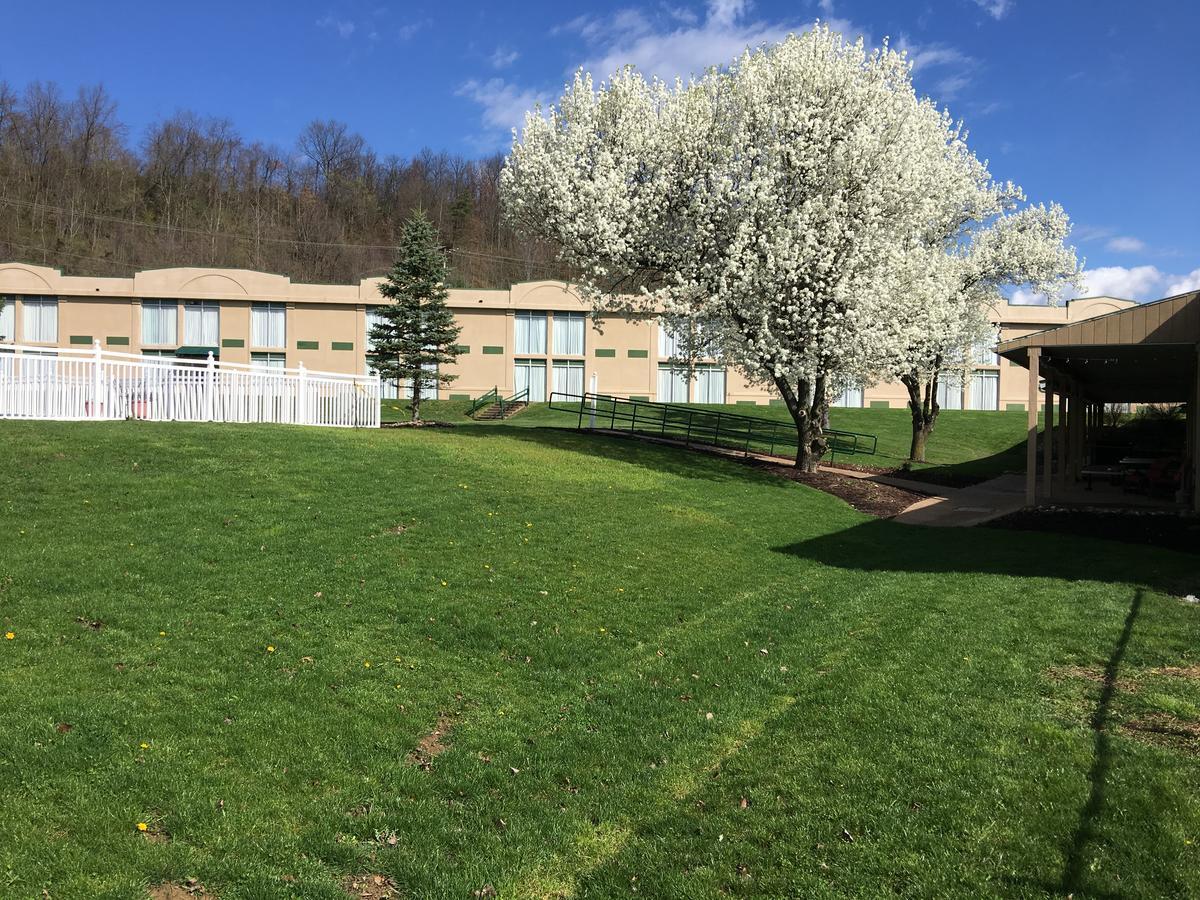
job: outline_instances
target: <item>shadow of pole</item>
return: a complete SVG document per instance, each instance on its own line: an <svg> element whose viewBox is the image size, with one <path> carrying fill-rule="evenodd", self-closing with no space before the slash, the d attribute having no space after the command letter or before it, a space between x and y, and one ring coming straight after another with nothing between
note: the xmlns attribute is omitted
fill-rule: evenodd
<svg viewBox="0 0 1200 900"><path fill-rule="evenodd" d="M1082 810L1069 847L1060 885L1060 892L1068 896L1081 893L1086 869L1085 856L1088 845L1098 837L1100 819L1105 801L1105 785L1112 761L1112 752L1109 728L1112 704L1116 694L1119 670L1143 600L1143 589L1137 588L1120 636L1105 667L1102 691L1091 724L1094 734L1094 757L1088 776L1090 791L1088 799Z"/></svg>

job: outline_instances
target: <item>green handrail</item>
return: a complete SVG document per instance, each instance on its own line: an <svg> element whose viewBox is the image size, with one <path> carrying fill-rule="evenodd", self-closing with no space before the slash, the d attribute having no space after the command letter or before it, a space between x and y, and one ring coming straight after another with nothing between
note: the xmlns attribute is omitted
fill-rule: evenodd
<svg viewBox="0 0 1200 900"><path fill-rule="evenodd" d="M499 399L499 394L497 386L492 389L473 401L468 410L468 416L473 416L475 412L482 408L492 405Z"/></svg>

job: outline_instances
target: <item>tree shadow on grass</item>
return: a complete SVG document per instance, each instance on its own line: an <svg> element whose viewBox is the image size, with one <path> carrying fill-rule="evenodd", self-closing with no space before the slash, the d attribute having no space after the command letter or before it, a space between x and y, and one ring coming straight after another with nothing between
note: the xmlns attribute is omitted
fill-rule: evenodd
<svg viewBox="0 0 1200 900"><path fill-rule="evenodd" d="M934 485L958 488L980 483L1010 472L1023 473L1025 469L1025 452L1026 442L1022 440L1003 450L988 456L956 463L935 465L905 471L902 477Z"/></svg>
<svg viewBox="0 0 1200 900"><path fill-rule="evenodd" d="M510 425L469 425L456 427L453 433L466 437L492 438L499 436L549 447L567 452L617 461L680 477L716 482L746 481L785 489L790 482L743 463L737 455L729 456L696 448L688 449L675 445L663 444L617 435L599 434L549 426L534 427Z"/></svg>

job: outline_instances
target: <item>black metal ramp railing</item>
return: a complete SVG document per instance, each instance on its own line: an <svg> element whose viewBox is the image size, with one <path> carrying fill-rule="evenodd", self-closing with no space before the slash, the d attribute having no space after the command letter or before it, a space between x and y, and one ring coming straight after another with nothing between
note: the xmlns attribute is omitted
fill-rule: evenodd
<svg viewBox="0 0 1200 900"><path fill-rule="evenodd" d="M750 455L756 454L795 459L798 431L792 422L738 414L723 410L679 404L662 403L590 393L572 394L555 392L551 394L550 408L577 414L579 427L632 433L682 442L685 446L712 447ZM829 456L875 455L877 447L877 436L825 428Z"/></svg>

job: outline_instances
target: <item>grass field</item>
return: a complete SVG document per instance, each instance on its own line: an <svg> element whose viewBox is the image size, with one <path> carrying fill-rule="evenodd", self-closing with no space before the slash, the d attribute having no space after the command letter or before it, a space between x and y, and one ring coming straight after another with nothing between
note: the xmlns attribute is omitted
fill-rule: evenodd
<svg viewBox="0 0 1200 900"><path fill-rule="evenodd" d="M834 498L729 461L616 439L516 426L360 432L272 427L0 422L0 633L3 751L0 756L0 898L144 898L150 885L196 878L218 898L342 897L346 875L377 872L414 897L553 897L998 896L1154 897L1200 895L1200 610L1176 598L1199 587L1196 557L1125 545L1001 530L927 530L867 519Z"/></svg>
<svg viewBox="0 0 1200 900"><path fill-rule="evenodd" d="M927 448L927 463L911 465L912 478L951 485L973 483L1011 471L1025 471L1026 413L948 410L941 413ZM906 467L911 440L911 415L904 409L837 408L830 411L831 428L875 435L879 439L876 456L838 457L836 461L847 461L884 467ZM474 423L467 417L470 401L425 401L422 412L425 419L451 422L470 427L549 427L576 428L578 416L539 403L503 422ZM725 405L700 407L788 422L791 418L782 406ZM383 421L406 421L409 417L408 401L397 400L383 402Z"/></svg>

